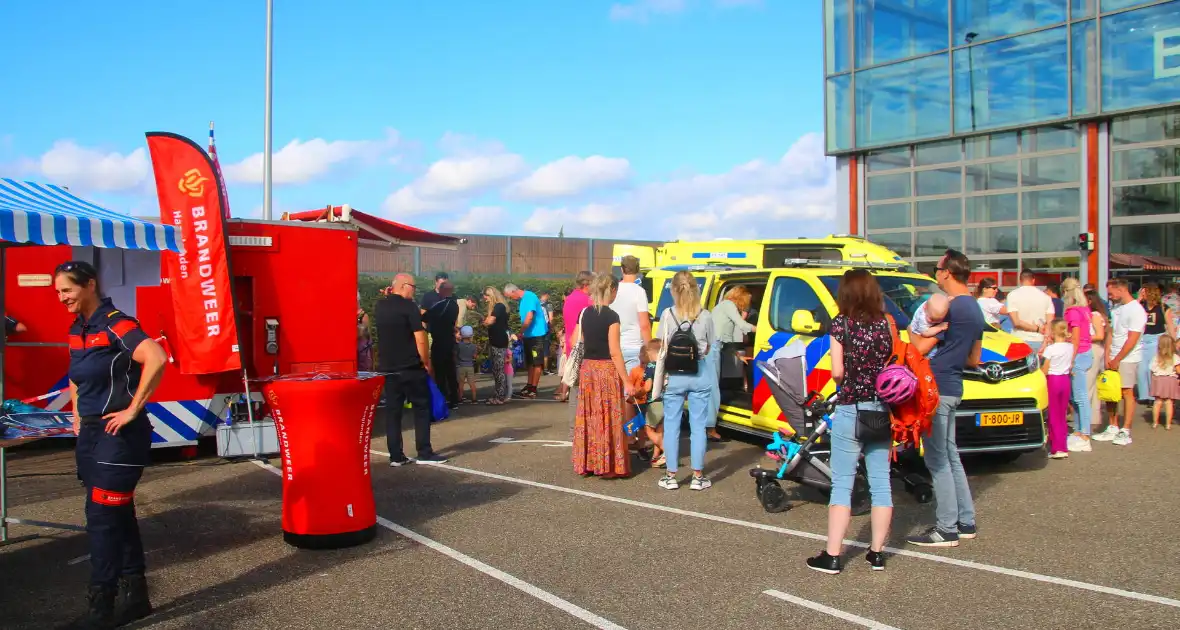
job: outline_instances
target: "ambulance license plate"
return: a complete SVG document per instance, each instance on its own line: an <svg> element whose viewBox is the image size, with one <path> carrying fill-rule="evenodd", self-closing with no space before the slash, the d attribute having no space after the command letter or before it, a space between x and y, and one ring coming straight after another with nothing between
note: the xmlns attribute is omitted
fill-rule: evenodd
<svg viewBox="0 0 1180 630"><path fill-rule="evenodd" d="M1024 418L1023 412L1002 412L998 413L985 413L977 414L977 426L983 427L1006 426L1013 426L1023 424Z"/></svg>

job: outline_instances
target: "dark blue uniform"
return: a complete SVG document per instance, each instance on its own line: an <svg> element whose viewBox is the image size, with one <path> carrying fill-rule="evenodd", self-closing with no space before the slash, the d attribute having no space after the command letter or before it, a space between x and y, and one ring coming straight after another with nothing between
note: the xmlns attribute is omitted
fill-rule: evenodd
<svg viewBox="0 0 1180 630"><path fill-rule="evenodd" d="M142 414L114 435L106 433L104 415L128 409L139 384L143 367L131 358L135 349L148 338L135 319L115 309L109 299L105 299L88 320L79 316L71 327L69 339L70 356L69 379L77 388L76 412L82 419L75 453L79 474L86 488L86 518L91 550L92 585L114 586L122 576L144 576L144 555L134 508L134 490L149 460L152 430L148 416Z"/></svg>

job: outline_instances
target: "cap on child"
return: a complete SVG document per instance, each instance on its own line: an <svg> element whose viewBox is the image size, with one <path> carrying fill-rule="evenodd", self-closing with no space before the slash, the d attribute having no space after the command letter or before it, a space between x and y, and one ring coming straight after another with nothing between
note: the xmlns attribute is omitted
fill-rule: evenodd
<svg viewBox="0 0 1180 630"><path fill-rule="evenodd" d="M460 334L462 338L471 338L473 335L473 330L471 326L466 326L466 325L460 328Z"/></svg>

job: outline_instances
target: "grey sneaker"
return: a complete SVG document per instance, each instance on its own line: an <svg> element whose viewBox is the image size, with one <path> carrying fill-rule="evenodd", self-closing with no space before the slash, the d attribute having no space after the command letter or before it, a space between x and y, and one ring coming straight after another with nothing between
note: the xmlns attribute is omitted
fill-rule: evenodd
<svg viewBox="0 0 1180 630"><path fill-rule="evenodd" d="M669 490L675 490L679 488L679 485L677 480L673 474L667 473L658 482L659 487Z"/></svg>
<svg viewBox="0 0 1180 630"><path fill-rule="evenodd" d="M693 476L690 486L690 490L701 491L709 488L713 485L710 479L702 475L702 476Z"/></svg>
<svg viewBox="0 0 1180 630"><path fill-rule="evenodd" d="M959 532L942 532L936 527L931 527L924 533L914 536L907 537L906 542L917 546L934 547L957 547L959 544Z"/></svg>

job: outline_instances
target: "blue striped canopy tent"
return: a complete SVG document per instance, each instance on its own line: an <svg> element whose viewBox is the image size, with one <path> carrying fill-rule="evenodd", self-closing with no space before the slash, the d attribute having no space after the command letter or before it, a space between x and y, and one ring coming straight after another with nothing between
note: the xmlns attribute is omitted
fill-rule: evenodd
<svg viewBox="0 0 1180 630"><path fill-rule="evenodd" d="M63 245L181 252L175 227L145 221L106 209L80 198L58 186L0 178L0 241L46 245Z"/></svg>

